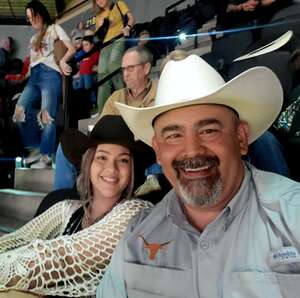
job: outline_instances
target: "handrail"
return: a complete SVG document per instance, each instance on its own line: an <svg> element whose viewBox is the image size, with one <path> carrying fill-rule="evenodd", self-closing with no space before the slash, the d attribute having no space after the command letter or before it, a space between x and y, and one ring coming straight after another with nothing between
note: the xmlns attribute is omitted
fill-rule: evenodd
<svg viewBox="0 0 300 298"><path fill-rule="evenodd" d="M180 0L172 4L165 9L165 15L167 15L171 9L184 2L188 0Z"/></svg>

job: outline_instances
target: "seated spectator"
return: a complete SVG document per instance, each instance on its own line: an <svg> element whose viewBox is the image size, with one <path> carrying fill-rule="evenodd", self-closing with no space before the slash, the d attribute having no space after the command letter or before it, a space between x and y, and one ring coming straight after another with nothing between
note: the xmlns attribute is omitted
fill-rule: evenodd
<svg viewBox="0 0 300 298"><path fill-rule="evenodd" d="M120 116L108 116L100 119L92 131L89 137L75 130L66 131L64 135L64 149L70 159L74 161L81 160L81 172L77 181L77 186L80 196L80 200L65 200L56 204L15 232L0 237L0 291L6 291L12 289L44 295L55 295L73 297L95 295L96 288L102 277L109 262L113 250L131 218L143 209L152 206L149 202L131 198L134 181L134 160L140 154L139 147L132 134Z"/></svg>
<svg viewBox="0 0 300 298"><path fill-rule="evenodd" d="M74 46L76 51L74 55L74 59L80 59L80 58L84 53L83 49L82 48L82 42L83 36L79 35L72 37L72 42Z"/></svg>
<svg viewBox="0 0 300 298"><path fill-rule="evenodd" d="M291 0L234 0L227 1L226 13L222 13L222 18L218 21L221 28L225 29L228 28L238 27L245 26L252 26L264 24L270 21L271 17L279 10L289 5L293 1Z"/></svg>
<svg viewBox="0 0 300 298"><path fill-rule="evenodd" d="M70 39L60 25L52 24L49 13L44 5L39 0L32 0L26 7L26 16L33 28L37 31L30 41L30 77L16 105L13 119L19 127L24 148L28 150L29 154L25 159L25 163L33 168L40 169L50 167L52 163L52 156L55 152L56 138L56 118L58 107L62 92L62 74L67 75L71 74L72 68L66 63L73 55L75 51ZM54 51L54 43L57 38L61 40L67 49L66 53L59 62L55 62Z"/></svg>
<svg viewBox="0 0 300 298"><path fill-rule="evenodd" d="M79 36L83 37L84 36L85 28L85 23L84 21L80 21L77 25L76 28L71 31L70 36L72 39L72 40L77 37Z"/></svg>
<svg viewBox="0 0 300 298"><path fill-rule="evenodd" d="M10 63L9 57L13 51L14 49L14 42L12 37L6 37L0 40L0 88L3 88L5 85L4 78L7 73L8 73L9 69L9 61Z"/></svg>
<svg viewBox="0 0 300 298"><path fill-rule="evenodd" d="M90 100L93 107L96 107L97 98L96 95L95 90L90 90L96 81L97 77L97 68L99 57L99 51L95 51L89 56L85 58L79 62L79 73L73 77L73 90L80 89L85 89L89 90L90 94ZM82 38L82 49L84 53L90 52L94 47L93 36L86 36Z"/></svg>
<svg viewBox="0 0 300 298"><path fill-rule="evenodd" d="M27 55L24 59L20 73L10 73L5 76L5 80L11 85L19 84L23 82L26 78L28 75L30 63L30 57L28 56Z"/></svg>
<svg viewBox="0 0 300 298"><path fill-rule="evenodd" d="M241 159L248 151L248 145L264 133L279 114L283 101L283 94L280 81L270 69L263 67L256 67L248 70L226 83L219 73L198 56L191 55L181 61L169 61L164 68L159 80L155 106L147 108L135 108L119 103L115 104L136 137L153 146L156 156L173 188L153 210L142 212L131 222L113 254L111 262L97 290L97 298L118 297L286 297L297 297L300 287L298 280L300 269L300 261L298 254L300 247L300 237L299 226L300 210L299 206L300 184L279 175L258 170Z"/></svg>
<svg viewBox="0 0 300 298"><path fill-rule="evenodd" d="M157 65L156 64L156 62L160 57L160 55L158 50L154 43L151 39L151 36L149 32L150 31L144 30L142 31L141 31L138 37L139 38L138 45L139 46L143 46L147 48L151 53L153 57L153 66Z"/></svg>
<svg viewBox="0 0 300 298"><path fill-rule="evenodd" d="M123 77L126 87L116 91L109 97L104 107L99 119L105 115L118 115L119 113L114 104L116 102L122 102L135 107L146 107L152 105L156 93L157 83L155 80L151 80L149 77L151 71L152 59L151 53L145 48L137 47L127 49L122 58L122 65ZM54 184L54 190L65 188L72 188L76 180L77 172L73 165L66 159L60 145L59 144L56 154L56 162Z"/></svg>

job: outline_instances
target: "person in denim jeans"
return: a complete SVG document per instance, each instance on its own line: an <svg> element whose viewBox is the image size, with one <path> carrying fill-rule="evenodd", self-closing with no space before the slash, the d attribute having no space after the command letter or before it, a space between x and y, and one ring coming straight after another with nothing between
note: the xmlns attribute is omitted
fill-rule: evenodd
<svg viewBox="0 0 300 298"><path fill-rule="evenodd" d="M108 21L108 28L102 41L105 43L114 39L122 33L124 37L129 36L130 30L134 24L134 18L128 7L124 1L118 1L115 3L110 0L94 0L93 2L95 10L97 9L96 20L96 35L99 36L97 32L104 28L107 21ZM125 38L119 38L109 45L101 49L101 59L99 59L98 68L98 80L102 79L120 67L123 54L125 50ZM97 103L99 115L101 113L106 101L111 94L113 90L118 90L124 87L124 84L122 79L122 75L118 73L99 87L98 90ZM125 24L125 18L127 19Z"/></svg>
<svg viewBox="0 0 300 298"><path fill-rule="evenodd" d="M56 133L56 115L59 101L61 97L62 89L62 78L61 74L70 75L72 70L66 62L71 58L75 51L70 39L62 28L58 25L52 24L49 13L44 5L38 1L31 1L26 7L26 15L28 20L32 26L37 32L31 39L30 44L30 78L17 103L14 114L13 119L19 127L24 147L30 151L29 156L24 161L33 168L44 168L52 164L52 155L55 151ZM59 62L59 66L55 61L54 54L54 40L61 39L68 50Z"/></svg>
<svg viewBox="0 0 300 298"><path fill-rule="evenodd" d="M79 71L73 78L73 90L80 89L84 89L89 90L90 101L91 105L95 106L97 100L95 91L91 89L96 80L97 67L99 58L99 51L95 51L91 55L87 57L82 59L79 63ZM94 43L93 36L86 36L82 38L82 51L85 53L90 52L94 47Z"/></svg>

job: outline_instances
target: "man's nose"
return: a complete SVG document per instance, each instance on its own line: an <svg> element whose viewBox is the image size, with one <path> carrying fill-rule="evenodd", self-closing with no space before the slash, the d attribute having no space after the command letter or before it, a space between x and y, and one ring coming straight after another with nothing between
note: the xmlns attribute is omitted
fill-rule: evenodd
<svg viewBox="0 0 300 298"><path fill-rule="evenodd" d="M192 156L196 154L202 154L206 153L207 149L203 143L196 134L192 134L187 136L186 136L184 149L186 154Z"/></svg>

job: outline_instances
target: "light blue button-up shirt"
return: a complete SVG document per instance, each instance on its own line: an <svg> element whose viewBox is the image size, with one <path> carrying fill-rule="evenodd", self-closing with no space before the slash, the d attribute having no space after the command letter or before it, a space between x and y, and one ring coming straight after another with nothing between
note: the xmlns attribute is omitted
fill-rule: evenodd
<svg viewBox="0 0 300 298"><path fill-rule="evenodd" d="M225 298L258 297L265 298L300 297L300 258L298 253L300 248L300 184L282 176L257 170L251 166L247 166L242 184L238 192L216 219L207 226L202 233L189 224L184 214L181 203L173 190L149 213L144 211L131 225L120 242L113 256L112 261L97 291L97 297L113 297L148 298L152 297Z"/></svg>

